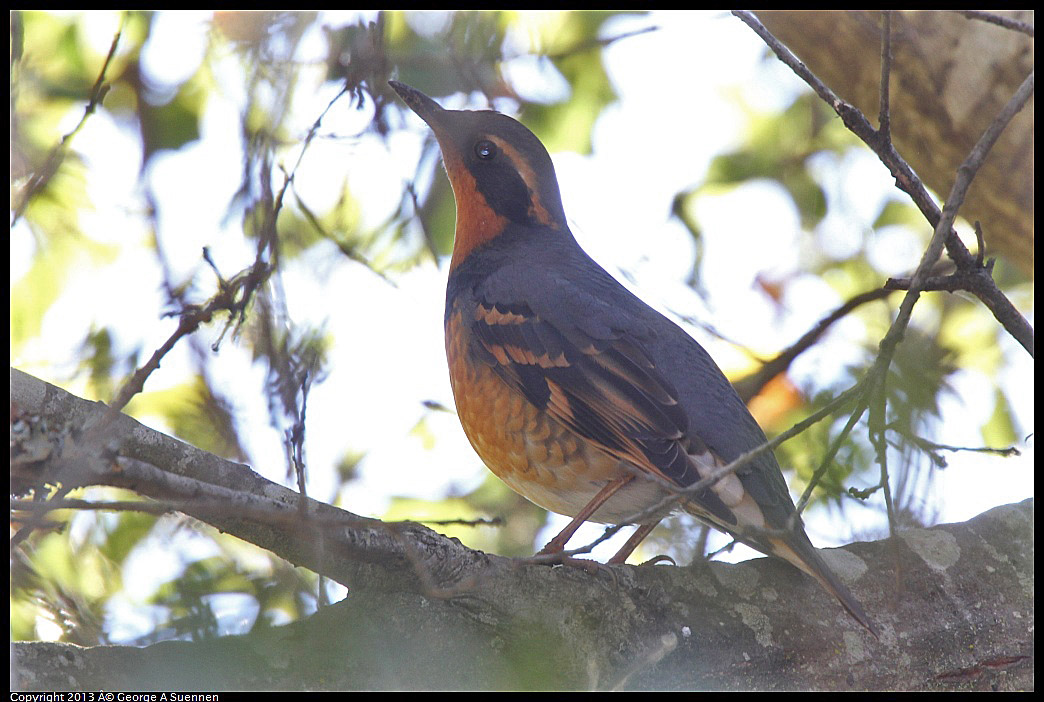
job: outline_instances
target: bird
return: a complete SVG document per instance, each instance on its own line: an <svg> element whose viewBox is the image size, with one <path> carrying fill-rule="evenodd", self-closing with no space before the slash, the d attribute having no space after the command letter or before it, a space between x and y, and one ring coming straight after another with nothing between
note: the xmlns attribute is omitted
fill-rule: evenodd
<svg viewBox="0 0 1044 702"><path fill-rule="evenodd" d="M696 340L619 283L579 246L568 226L552 159L538 137L514 118L493 110L449 110L418 90L394 80L388 84L434 132L456 201L456 225L448 277L444 323L447 360L456 410L467 438L486 466L508 486L538 506L574 519L537 554L561 554L573 532L585 521L613 524L638 523L637 529L608 564L622 564L664 516L677 507L760 552L783 559L813 577L860 624L876 636L876 629L861 605L823 559L808 538L774 454L766 450L706 488L685 491L767 440L766 436L719 367Z"/></svg>

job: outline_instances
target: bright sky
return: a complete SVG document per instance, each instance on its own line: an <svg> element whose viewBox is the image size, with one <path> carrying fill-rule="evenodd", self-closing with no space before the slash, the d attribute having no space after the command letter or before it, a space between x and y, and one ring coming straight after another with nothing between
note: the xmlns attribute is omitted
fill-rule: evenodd
<svg viewBox="0 0 1044 702"><path fill-rule="evenodd" d="M766 356L789 344L842 301L823 280L800 275L784 301L788 313L782 320L752 284L756 275L799 272L800 220L790 200L777 186L757 183L699 201L706 242L703 284L711 296L705 303L684 284L692 259L691 236L669 217L672 194L699 182L712 156L739 143L747 119L734 96L758 111L775 111L787 105L801 86L780 63L763 63L764 46L749 29L726 13L676 12L614 20L607 35L655 24L660 30L616 42L603 55L620 102L606 109L594 129L594 154L552 153L574 235L594 258L656 308L680 310L710 322L725 335ZM335 342L329 379L310 396L307 452L313 497L332 500L332 468L347 450L367 452L360 478L341 499L345 509L379 517L393 494L431 499L472 490L486 475L452 413L432 413L428 423L437 440L430 450L408 432L425 413L424 399L452 407L442 339L445 268L428 263L396 278L397 289L327 247L290 264L282 277L293 319L325 324ZM65 294L46 315L42 337L13 360L14 366L61 383L73 372L77 346L90 326L115 328L121 349L142 348L146 358L175 328L175 320L157 318L163 306L155 260L143 244L137 136L133 125L115 123L105 109L92 116L73 146L86 160L94 209L82 222L90 238L121 245L120 255L101 275L90 265L66 283ZM221 88L207 104L201 141L157 157L146 175L159 195L159 234L177 273L201 269L200 249L207 245L223 274L248 266L254 256L225 210L240 179L241 61L230 54L214 67ZM324 120L322 133L343 136L313 143L297 176L297 187L313 211L323 211L335 202L346 173L355 197L367 203L364 225L375 225L390 214L413 170L428 130L412 113L386 143L360 134L370 115L343 101ZM954 453L928 501L942 522L964 520L990 507L1033 495L1032 446L1020 460ZM816 163L835 205L816 233L817 243L842 249L860 246L880 203L896 193L886 171L870 154ZM256 471L282 482L285 472L280 436L269 428L261 368L252 366L248 354L226 340L214 362L215 377L223 379L245 424ZM195 72L205 50L210 12L162 12L142 61L151 79L175 85ZM943 398L946 421L939 442L980 445L980 428L994 406L993 390L985 377L971 369L956 375L954 394ZM828 342L801 357L791 373L799 386L814 376L820 385L862 354L860 330L841 323ZM1005 341L1006 388L1022 426L1033 428L1033 365L1020 348ZM819 546L843 544L853 530L884 525L879 511L847 509L844 523L815 511L807 519L811 539ZM529 44L524 30L516 38L519 57L504 68L521 95L552 97L568 87L524 56ZM915 267L922 245L905 231L884 232L869 243L876 264L895 274ZM337 91L316 69L296 91L293 118L300 138ZM149 380L147 391L180 385L190 369L184 349L177 349ZM99 12L83 16L93 43L104 56L118 22L115 13ZM750 362L735 348L692 330L727 372L743 371ZM12 279L19 279L33 255L33 240L22 223L12 233ZM317 26L302 44L303 59L321 60L326 52ZM447 107L486 107L459 94L444 101ZM323 23L339 25L346 15L328 12ZM68 129L80 118L82 104L70 110ZM617 541L595 552L601 559L616 551ZM217 327L201 332L207 345L217 338ZM141 568L157 575L165 569L150 561ZM566 521L553 519L547 539ZM297 158L296 149L283 157L289 167ZM594 525L579 540L602 532Z"/></svg>

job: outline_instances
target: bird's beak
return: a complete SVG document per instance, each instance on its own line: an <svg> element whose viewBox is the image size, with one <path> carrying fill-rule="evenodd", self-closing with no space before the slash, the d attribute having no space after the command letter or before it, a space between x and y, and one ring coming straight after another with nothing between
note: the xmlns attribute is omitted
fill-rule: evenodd
<svg viewBox="0 0 1044 702"><path fill-rule="evenodd" d="M392 79L389 84L398 94L405 103L435 131L437 136L444 131L444 116L447 111L432 99L423 93L407 85Z"/></svg>
<svg viewBox="0 0 1044 702"><path fill-rule="evenodd" d="M466 133L465 127L467 123L461 121L465 116L473 113L449 110L442 107L431 98L416 89L397 81L392 80L388 83L398 94L408 107L427 123L434 133L439 144L446 170L454 189L454 193L465 192L474 188L474 179L467 174L467 168L461 155L460 141Z"/></svg>

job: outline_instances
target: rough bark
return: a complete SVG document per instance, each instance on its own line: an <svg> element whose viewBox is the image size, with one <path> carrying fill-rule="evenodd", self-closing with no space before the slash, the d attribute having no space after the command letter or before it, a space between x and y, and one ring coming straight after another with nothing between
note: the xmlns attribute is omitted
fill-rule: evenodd
<svg viewBox="0 0 1044 702"><path fill-rule="evenodd" d="M692 566L549 567L477 552L417 524L384 524L308 500L308 516L301 516L299 496L254 474L248 467L228 462L119 416L102 445L122 456L118 473L89 468L91 482L132 486L141 494L178 503L185 512L347 585L349 597L303 621L250 634L205 641L170 641L143 648L104 646L89 648L42 642L14 644L14 687L21 689L558 689L1025 689L1033 686L1033 581L1032 500L994 509L966 523L903 531L895 540L853 544L826 552L828 559L862 601L882 632L879 641L860 628L810 579L784 563L762 558L740 564L709 563ZM107 409L12 369L12 414L33 429L19 428L18 446L35 439L33 470L89 463L92 450L69 440L48 442L47 436L71 436L64 427L92 425Z"/></svg>

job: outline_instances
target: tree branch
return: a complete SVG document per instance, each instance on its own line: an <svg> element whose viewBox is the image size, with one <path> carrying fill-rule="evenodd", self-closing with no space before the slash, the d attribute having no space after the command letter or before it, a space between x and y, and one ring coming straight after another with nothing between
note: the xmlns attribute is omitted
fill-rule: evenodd
<svg viewBox="0 0 1044 702"><path fill-rule="evenodd" d="M886 134L874 129L862 113L852 105L843 100L818 78L749 11L733 11L735 15L757 33L782 61L787 65L835 110L847 127L873 151L896 179L897 186L908 194L934 229L939 226L944 214L931 197L921 180L909 165L895 150ZM1008 332L1032 355L1034 346L1032 327L991 280L972 291L991 311ZM988 151L1001 131L1015 113L1022 108L1032 91L1033 77L1032 72L980 139L983 150ZM960 270L975 269L977 260L966 248L952 227L948 226L945 232L944 244L950 256ZM966 161L966 167L980 161L978 144ZM960 191L953 191L946 204L960 205L953 197ZM975 175L966 171L965 178Z"/></svg>

